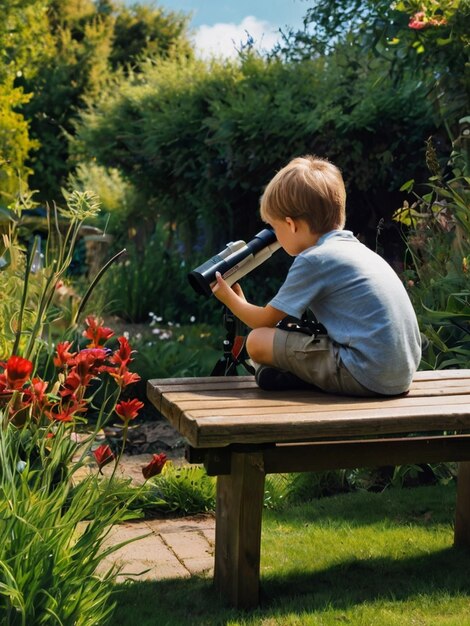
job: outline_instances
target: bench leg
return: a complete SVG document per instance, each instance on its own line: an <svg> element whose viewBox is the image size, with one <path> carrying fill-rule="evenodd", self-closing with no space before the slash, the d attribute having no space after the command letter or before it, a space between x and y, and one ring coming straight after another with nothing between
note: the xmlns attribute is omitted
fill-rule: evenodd
<svg viewBox="0 0 470 626"><path fill-rule="evenodd" d="M470 462L459 462L457 485L457 491L456 514L454 536L454 546L470 547Z"/></svg>
<svg viewBox="0 0 470 626"><path fill-rule="evenodd" d="M214 581L216 588L224 599L234 606L240 608L253 608L259 604L259 583L261 530L265 477L263 456L260 452L246 453L233 452L231 459L231 474L217 477L215 557Z"/></svg>

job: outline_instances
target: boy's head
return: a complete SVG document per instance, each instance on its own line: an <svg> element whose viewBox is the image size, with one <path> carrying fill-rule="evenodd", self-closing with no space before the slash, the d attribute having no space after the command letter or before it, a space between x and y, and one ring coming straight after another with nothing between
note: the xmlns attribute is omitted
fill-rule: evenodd
<svg viewBox="0 0 470 626"><path fill-rule="evenodd" d="M340 170L327 160L310 155L295 158L277 173L267 186L261 199L260 211L261 217L265 222L271 219L283 220L287 217L304 220L308 225L312 233L323 234L335 229L343 229L345 222L345 211L346 191Z"/></svg>

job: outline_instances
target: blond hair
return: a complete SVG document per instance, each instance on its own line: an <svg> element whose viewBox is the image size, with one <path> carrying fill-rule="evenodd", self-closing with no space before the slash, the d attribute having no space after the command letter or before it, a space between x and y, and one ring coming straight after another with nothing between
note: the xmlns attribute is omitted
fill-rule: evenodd
<svg viewBox="0 0 470 626"><path fill-rule="evenodd" d="M345 222L345 213L346 191L340 170L328 160L311 155L306 155L292 160L274 176L267 186L261 199L260 208L261 218L269 223L269 219L301 218L306 221L311 231L323 234L335 229L343 229Z"/></svg>

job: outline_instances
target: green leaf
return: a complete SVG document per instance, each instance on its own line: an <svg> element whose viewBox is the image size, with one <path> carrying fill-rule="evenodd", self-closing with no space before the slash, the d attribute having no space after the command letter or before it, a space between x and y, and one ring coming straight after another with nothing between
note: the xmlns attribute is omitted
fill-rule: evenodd
<svg viewBox="0 0 470 626"><path fill-rule="evenodd" d="M441 46L450 44L452 42L452 38L451 36L447 38L438 38L436 39L436 43Z"/></svg>
<svg viewBox="0 0 470 626"><path fill-rule="evenodd" d="M413 188L415 181L414 179L411 179L406 182L400 187L400 191L411 191Z"/></svg>
<svg viewBox="0 0 470 626"><path fill-rule="evenodd" d="M409 207L404 207L399 209L393 214L392 219L405 225L410 226L414 224L421 216L419 212Z"/></svg>

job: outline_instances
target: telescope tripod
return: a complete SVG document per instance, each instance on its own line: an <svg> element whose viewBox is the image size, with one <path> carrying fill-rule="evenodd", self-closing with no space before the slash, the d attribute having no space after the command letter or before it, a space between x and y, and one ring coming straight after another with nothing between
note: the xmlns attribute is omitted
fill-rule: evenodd
<svg viewBox="0 0 470 626"><path fill-rule="evenodd" d="M237 368L241 365L246 369L249 374L254 374L254 369L248 362L248 355L245 345L245 336L242 332L242 323L224 306L224 313L223 317L226 330L226 337L223 343L223 355L216 363L211 373L211 376L237 376L238 372Z"/></svg>

